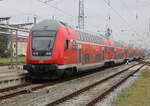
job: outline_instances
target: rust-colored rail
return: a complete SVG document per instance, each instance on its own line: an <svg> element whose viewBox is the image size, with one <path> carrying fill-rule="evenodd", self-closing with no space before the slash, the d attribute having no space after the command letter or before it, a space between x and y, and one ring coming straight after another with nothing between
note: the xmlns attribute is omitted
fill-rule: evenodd
<svg viewBox="0 0 150 106"><path fill-rule="evenodd" d="M17 91L3 96L0 96L0 100L11 98L13 97L27 93L28 93L28 89L22 89L24 90ZM35 87L29 87L30 92L31 91L35 91L39 89L43 89L42 88L56 84L57 83L45 83L47 84L43 84Z"/></svg>
<svg viewBox="0 0 150 106"><path fill-rule="evenodd" d="M7 64L3 63L0 63L0 66L8 66L12 64L10 63L5 63ZM18 64L21 65L26 64L21 62ZM17 63L12 63L14 65Z"/></svg>
<svg viewBox="0 0 150 106"><path fill-rule="evenodd" d="M6 88L0 89L0 93L6 92L16 89L28 86L34 84L32 83L24 83L26 84L22 84L10 87Z"/></svg>
<svg viewBox="0 0 150 106"><path fill-rule="evenodd" d="M144 64L136 70L131 73L126 77L111 87L106 90L101 94L97 97L95 98L87 104L85 105L88 106L92 106L98 102L98 101L103 99L111 92L116 88L123 83L130 77L140 70L144 65Z"/></svg>
<svg viewBox="0 0 150 106"><path fill-rule="evenodd" d="M148 66L150 66L150 61L145 61L141 60L140 62L139 60L139 63L144 64Z"/></svg>
<svg viewBox="0 0 150 106"><path fill-rule="evenodd" d="M100 84L110 79L111 78L112 78L124 72L137 65L139 65L139 63L134 65L133 65L123 70L109 76L100 80L101 81L98 81L90 85L76 91L63 97L56 100L46 105L47 106L54 106L66 101L67 100L68 100L76 96L77 96L83 92L84 92L95 86Z"/></svg>

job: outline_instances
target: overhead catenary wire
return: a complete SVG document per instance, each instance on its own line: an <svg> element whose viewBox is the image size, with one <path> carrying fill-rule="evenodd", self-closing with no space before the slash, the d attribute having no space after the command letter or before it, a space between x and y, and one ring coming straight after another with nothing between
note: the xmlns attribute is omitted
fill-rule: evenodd
<svg viewBox="0 0 150 106"><path fill-rule="evenodd" d="M38 1L45 4L50 7L51 7L64 14L71 17L75 17L74 16L68 13L63 10L56 7L52 5L48 4L48 2L44 2L40 0L36 0Z"/></svg>
<svg viewBox="0 0 150 106"><path fill-rule="evenodd" d="M126 19L123 19L125 18L121 16L119 12L112 7L109 3L110 2L108 2L105 0L103 1L116 13L128 26L128 21L127 23Z"/></svg>
<svg viewBox="0 0 150 106"><path fill-rule="evenodd" d="M121 16L120 13L110 5L109 4L106 0L102 0L116 13L126 24L126 25L132 29L131 31L132 31L137 35L139 34L132 28L131 27L128 23L128 21L126 21L126 20L123 16L122 18L122 14Z"/></svg>
<svg viewBox="0 0 150 106"><path fill-rule="evenodd" d="M122 0L120 0L121 4L127 9L130 10L130 9L126 3ZM132 15L134 14L130 11L127 12L130 13Z"/></svg>
<svg viewBox="0 0 150 106"><path fill-rule="evenodd" d="M52 1L56 1L54 0L47 0L43 2L47 3Z"/></svg>

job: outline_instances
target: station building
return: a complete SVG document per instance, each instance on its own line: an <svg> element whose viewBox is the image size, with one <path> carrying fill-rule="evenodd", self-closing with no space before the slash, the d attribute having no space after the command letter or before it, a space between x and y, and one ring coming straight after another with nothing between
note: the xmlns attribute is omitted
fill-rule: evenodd
<svg viewBox="0 0 150 106"><path fill-rule="evenodd" d="M18 42L18 56L26 56L27 40L27 36L18 36L18 40L17 38ZM9 39L8 48L9 49L10 49L14 57L15 55L16 57L16 46L17 48L16 43L16 35L10 35ZM11 48L12 48L12 49L11 50Z"/></svg>

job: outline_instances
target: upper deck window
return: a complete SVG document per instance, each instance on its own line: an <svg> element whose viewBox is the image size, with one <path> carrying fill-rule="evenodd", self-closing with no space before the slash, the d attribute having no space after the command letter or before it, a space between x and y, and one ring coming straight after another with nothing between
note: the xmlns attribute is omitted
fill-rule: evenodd
<svg viewBox="0 0 150 106"><path fill-rule="evenodd" d="M56 31L33 31L32 34L32 36L50 36L55 37L57 33Z"/></svg>

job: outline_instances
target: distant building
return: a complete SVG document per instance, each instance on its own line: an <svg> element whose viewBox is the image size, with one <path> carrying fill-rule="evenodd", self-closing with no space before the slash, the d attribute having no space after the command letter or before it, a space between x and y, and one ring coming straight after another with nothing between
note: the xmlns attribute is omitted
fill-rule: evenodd
<svg viewBox="0 0 150 106"><path fill-rule="evenodd" d="M27 37L25 36L18 36L18 56L26 56L27 40ZM14 56L16 56L16 35L12 35L8 38L10 38L8 45L8 49L12 50L11 49L11 44L12 46L13 57Z"/></svg>

